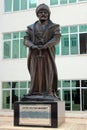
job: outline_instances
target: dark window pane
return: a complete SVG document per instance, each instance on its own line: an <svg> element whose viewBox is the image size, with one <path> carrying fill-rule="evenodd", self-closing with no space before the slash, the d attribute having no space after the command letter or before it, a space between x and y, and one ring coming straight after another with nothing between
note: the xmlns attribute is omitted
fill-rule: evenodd
<svg viewBox="0 0 87 130"><path fill-rule="evenodd" d="M76 111L80 110L80 89L73 89L72 92L72 110L78 110Z"/></svg>

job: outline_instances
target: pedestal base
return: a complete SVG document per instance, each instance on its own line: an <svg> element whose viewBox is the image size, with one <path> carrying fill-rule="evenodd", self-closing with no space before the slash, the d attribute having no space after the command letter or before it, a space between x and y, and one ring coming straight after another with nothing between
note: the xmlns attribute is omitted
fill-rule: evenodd
<svg viewBox="0 0 87 130"><path fill-rule="evenodd" d="M59 128L57 127L65 121L65 103L62 101L19 101L21 102L16 102L14 105L14 126L25 126L29 127L27 126L38 127L44 127Z"/></svg>

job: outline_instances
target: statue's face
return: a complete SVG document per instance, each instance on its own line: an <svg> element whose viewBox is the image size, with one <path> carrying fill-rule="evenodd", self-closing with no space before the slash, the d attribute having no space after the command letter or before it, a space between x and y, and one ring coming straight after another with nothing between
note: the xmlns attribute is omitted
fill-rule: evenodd
<svg viewBox="0 0 87 130"><path fill-rule="evenodd" d="M37 15L40 21L47 21L49 17L49 14L47 10L41 9L38 13Z"/></svg>

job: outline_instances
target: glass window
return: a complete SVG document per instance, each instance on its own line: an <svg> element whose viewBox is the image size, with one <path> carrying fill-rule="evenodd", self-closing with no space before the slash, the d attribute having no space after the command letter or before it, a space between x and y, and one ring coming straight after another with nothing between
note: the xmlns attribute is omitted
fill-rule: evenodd
<svg viewBox="0 0 87 130"><path fill-rule="evenodd" d="M83 32L87 31L87 25L80 25L79 27L79 31L82 32Z"/></svg>
<svg viewBox="0 0 87 130"><path fill-rule="evenodd" d="M27 88L27 82L20 82L20 88Z"/></svg>
<svg viewBox="0 0 87 130"><path fill-rule="evenodd" d="M76 110L74 111L78 110L76 111L80 110L80 89L73 89L72 92L72 110Z"/></svg>
<svg viewBox="0 0 87 130"><path fill-rule="evenodd" d="M21 89L20 92L20 98L22 98L26 93L27 95L27 89Z"/></svg>
<svg viewBox="0 0 87 130"><path fill-rule="evenodd" d="M67 0L60 0L60 4L67 4Z"/></svg>
<svg viewBox="0 0 87 130"><path fill-rule="evenodd" d="M3 82L2 85L3 90L4 89L11 88L11 82Z"/></svg>
<svg viewBox="0 0 87 130"><path fill-rule="evenodd" d="M10 12L12 9L12 0L4 0L5 4L4 6L6 7L4 7L5 9L4 8L5 12Z"/></svg>
<svg viewBox="0 0 87 130"><path fill-rule="evenodd" d="M23 10L27 9L27 0L21 0L21 10Z"/></svg>
<svg viewBox="0 0 87 130"><path fill-rule="evenodd" d="M50 0L50 5L57 5L58 4L58 0Z"/></svg>
<svg viewBox="0 0 87 130"><path fill-rule="evenodd" d="M10 90L3 90L2 93L2 108L5 109L10 109L10 97L11 99L10 94Z"/></svg>
<svg viewBox="0 0 87 130"><path fill-rule="evenodd" d="M64 55L68 55L69 53L69 36L67 35L62 35L61 40L61 54Z"/></svg>
<svg viewBox="0 0 87 130"><path fill-rule="evenodd" d="M67 26L65 27L61 27L61 32L62 34L67 33L68 33L68 27Z"/></svg>
<svg viewBox="0 0 87 130"><path fill-rule="evenodd" d="M80 81L78 80L72 80L71 83L72 83L72 87L75 88L80 87Z"/></svg>
<svg viewBox="0 0 87 130"><path fill-rule="evenodd" d="M78 35L76 34L71 34L70 37L70 44L71 54L78 54Z"/></svg>
<svg viewBox="0 0 87 130"><path fill-rule="evenodd" d="M36 6L36 0L29 0L29 8L35 8Z"/></svg>
<svg viewBox="0 0 87 130"><path fill-rule="evenodd" d="M19 38L19 32L14 32L13 35L13 39Z"/></svg>
<svg viewBox="0 0 87 130"><path fill-rule="evenodd" d="M63 99L65 102L65 110L71 110L71 103L70 98L71 100L70 95L70 89L63 89L62 91Z"/></svg>
<svg viewBox="0 0 87 130"><path fill-rule="evenodd" d="M21 39L20 42L20 58L23 58L27 56L27 48L24 46L23 41L25 40Z"/></svg>
<svg viewBox="0 0 87 130"><path fill-rule="evenodd" d="M66 80L62 81L62 86L65 87L70 87L70 80Z"/></svg>
<svg viewBox="0 0 87 130"><path fill-rule="evenodd" d="M69 3L73 3L77 1L75 0L69 0Z"/></svg>
<svg viewBox="0 0 87 130"><path fill-rule="evenodd" d="M81 87L86 87L87 89L87 80L81 80Z"/></svg>
<svg viewBox="0 0 87 130"><path fill-rule="evenodd" d="M55 52L58 56L59 52L59 45L58 43L55 47Z"/></svg>
<svg viewBox="0 0 87 130"><path fill-rule="evenodd" d="M3 53L4 57L5 58L10 58L11 56L11 41L7 41L5 42L4 43L4 55Z"/></svg>
<svg viewBox="0 0 87 130"><path fill-rule="evenodd" d="M70 26L70 32L73 33L78 31L78 30L77 26Z"/></svg>
<svg viewBox="0 0 87 130"><path fill-rule="evenodd" d="M26 32L20 32L20 37L23 38L24 38L24 37L26 34Z"/></svg>
<svg viewBox="0 0 87 130"><path fill-rule="evenodd" d="M19 9L19 0L13 0L13 11L18 11Z"/></svg>
<svg viewBox="0 0 87 130"><path fill-rule="evenodd" d="M7 33L3 35L3 39L6 40L11 39L11 33Z"/></svg>
<svg viewBox="0 0 87 130"><path fill-rule="evenodd" d="M13 44L12 53L12 58L18 58L19 56L19 40L13 40Z"/></svg>
<svg viewBox="0 0 87 130"><path fill-rule="evenodd" d="M87 88L83 88L81 89L82 101L82 109L83 111L87 111Z"/></svg>

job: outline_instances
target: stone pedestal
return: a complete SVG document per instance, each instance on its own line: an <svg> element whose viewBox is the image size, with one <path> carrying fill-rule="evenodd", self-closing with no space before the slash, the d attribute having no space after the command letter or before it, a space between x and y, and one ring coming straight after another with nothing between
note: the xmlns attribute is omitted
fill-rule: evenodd
<svg viewBox="0 0 87 130"><path fill-rule="evenodd" d="M57 100L53 101L38 101L32 100L34 101L30 100L32 101L25 101L15 102L14 107L14 126L25 126L29 127L27 126L38 127L45 127L58 128L58 126L62 124L65 120L65 102L63 101L58 100L57 102Z"/></svg>

